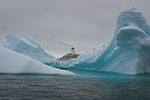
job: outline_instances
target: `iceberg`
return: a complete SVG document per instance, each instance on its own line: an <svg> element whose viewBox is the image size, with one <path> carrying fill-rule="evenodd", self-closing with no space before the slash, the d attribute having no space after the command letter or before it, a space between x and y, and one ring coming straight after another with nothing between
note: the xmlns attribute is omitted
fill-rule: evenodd
<svg viewBox="0 0 150 100"><path fill-rule="evenodd" d="M23 64L21 64L22 66L28 64L28 68L30 65L31 67L33 62L39 63L39 65L46 66L45 69L42 69L40 66L39 69L44 70L49 67L43 64L48 64L50 68L54 67L58 68L73 69L85 70L100 71L114 72L128 74L150 73L150 52L149 54L150 48L150 24L148 20L144 17L142 13L135 8L131 7L124 7L121 11L117 19L117 24L116 29L113 36L107 41L106 41L100 49L91 53L81 54L77 57L79 58L72 59L70 60L66 63L65 64L58 61L52 56L46 53L41 47L41 46L28 36L25 33L23 39L16 36L12 34L9 34L6 36L7 42L4 46L6 48L10 50L4 50L12 53L12 52L16 54L21 53L18 55L25 55L29 57L31 57L32 61L23 62L27 64ZM35 69L34 65L29 71L27 67L22 71L28 72L33 71L32 68ZM24 67L20 67L20 70L18 71L16 72L20 72L20 71ZM12 55L12 58L7 57L12 60L13 56ZM20 58L24 59L26 58L22 57ZM4 54L7 55L7 53ZM3 61L0 62L3 63ZM11 50L13 51L8 51ZM35 70L38 71L40 70ZM12 72L14 71L9 71ZM19 68L19 64L18 67Z"/></svg>
<svg viewBox="0 0 150 100"><path fill-rule="evenodd" d="M45 65L38 61L24 55L23 54L12 51L3 47L0 47L0 73L15 74L47 74L64 75L75 75L75 74L69 71L67 71L59 69L49 66Z"/></svg>
<svg viewBox="0 0 150 100"><path fill-rule="evenodd" d="M124 7L121 11L120 15L117 19L117 25L116 30L114 33L113 37L104 44L102 48L95 52L87 54L82 54L76 59L69 60L68 63L61 66L60 67L72 69L79 69L86 70L101 71L114 72L128 74L148 73L150 73L150 52L149 54L150 48L150 24L142 14L142 13L135 8L131 7Z"/></svg>
<svg viewBox="0 0 150 100"><path fill-rule="evenodd" d="M6 39L7 41L4 45L5 48L12 50L16 52L21 53L34 59L46 64L53 63L53 62L55 63L57 62L54 57L46 53L41 47L41 46L28 36L25 34L24 33L24 38L22 38L18 37L11 33L10 33L6 35Z"/></svg>

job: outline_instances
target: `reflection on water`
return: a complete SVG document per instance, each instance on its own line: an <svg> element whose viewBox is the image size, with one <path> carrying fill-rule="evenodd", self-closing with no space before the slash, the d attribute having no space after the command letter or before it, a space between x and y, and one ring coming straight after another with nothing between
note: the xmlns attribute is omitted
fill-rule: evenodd
<svg viewBox="0 0 150 100"><path fill-rule="evenodd" d="M54 76L48 75L50 76L40 75L7 75L1 74L0 77L0 98L3 99L10 99L14 100L18 99L31 100L31 99L38 100L44 99L45 100L93 100L150 100L150 76L148 75L144 75L132 76L113 73L99 72L95 72L81 71L73 70L79 75L75 76Z"/></svg>

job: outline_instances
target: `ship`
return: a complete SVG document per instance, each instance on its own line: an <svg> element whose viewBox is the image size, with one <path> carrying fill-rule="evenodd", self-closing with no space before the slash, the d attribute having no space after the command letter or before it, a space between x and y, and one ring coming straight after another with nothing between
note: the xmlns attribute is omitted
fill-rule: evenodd
<svg viewBox="0 0 150 100"><path fill-rule="evenodd" d="M80 54L76 54L75 52L75 48L73 46L71 49L71 53L68 53L57 59L59 61L63 63L66 63L68 60L77 58Z"/></svg>

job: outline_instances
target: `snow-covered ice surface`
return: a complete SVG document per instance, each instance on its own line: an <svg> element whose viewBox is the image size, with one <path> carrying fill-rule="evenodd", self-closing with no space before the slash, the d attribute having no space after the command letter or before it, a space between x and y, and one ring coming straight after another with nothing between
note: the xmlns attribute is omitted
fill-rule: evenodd
<svg viewBox="0 0 150 100"><path fill-rule="evenodd" d="M122 9L120 14L117 20L117 25L116 30L114 33L114 35L111 40L108 40L104 45L104 46L97 51L89 54L82 54L76 59L71 60L66 64L60 67L62 67L74 69L93 70L98 71L119 72L117 73L131 74L146 73L150 73L150 35L150 27L149 23L143 15L136 8L130 7L126 7Z"/></svg>
<svg viewBox="0 0 150 100"><path fill-rule="evenodd" d="M10 33L6 35L6 39L7 41L4 46L4 47L19 53L21 53L32 58L37 60L43 63L46 63L47 64L55 62L55 63L57 62L54 57L46 53L41 47L41 46L28 36L25 34L24 33L24 38L22 38L18 37L11 33Z"/></svg>
<svg viewBox="0 0 150 100"><path fill-rule="evenodd" d="M75 75L75 74L69 71L67 71L59 69L43 64L40 62L31 58L21 54L7 49L3 47L0 47L0 73L18 74L47 74L64 75Z"/></svg>

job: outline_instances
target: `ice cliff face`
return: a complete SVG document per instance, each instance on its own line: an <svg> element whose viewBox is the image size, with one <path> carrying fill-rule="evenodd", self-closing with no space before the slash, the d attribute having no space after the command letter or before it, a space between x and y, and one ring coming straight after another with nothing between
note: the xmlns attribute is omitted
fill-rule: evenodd
<svg viewBox="0 0 150 100"><path fill-rule="evenodd" d="M150 34L150 26L148 20L144 17L142 13L135 8L131 7L124 7L124 9L123 7L119 16L118 15L117 23L117 27L116 31L117 31L121 28L127 26L134 26L141 29L142 30L147 34Z"/></svg>
<svg viewBox="0 0 150 100"><path fill-rule="evenodd" d="M141 12L140 12L135 8L129 7L123 8L117 20L117 25L116 30L112 39L105 43L103 47L97 51L90 54L87 54L79 56L79 58L72 60L71 60L65 65L61 67L66 67L76 69L90 70L101 71L105 71L122 73L129 74L148 73L150 73L150 53L149 55L150 47L150 26L148 22Z"/></svg>
<svg viewBox="0 0 150 100"><path fill-rule="evenodd" d="M10 33L11 34L7 34L6 37L7 42L4 46L4 47L19 53L21 53L32 58L41 62L44 63L48 64L51 63L55 62L56 64L56 61L54 57L48 54L42 49L40 45L33 40L28 36L25 34L24 33L24 38L20 38L16 36L15 35Z"/></svg>

